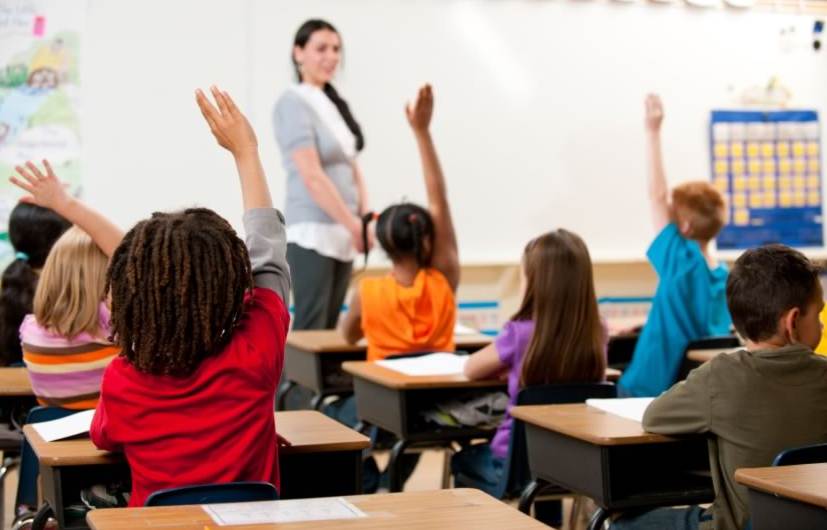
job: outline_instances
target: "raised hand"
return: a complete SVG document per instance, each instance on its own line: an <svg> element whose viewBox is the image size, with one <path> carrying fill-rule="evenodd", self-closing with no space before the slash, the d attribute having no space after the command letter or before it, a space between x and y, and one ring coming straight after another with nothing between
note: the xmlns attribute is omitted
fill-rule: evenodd
<svg viewBox="0 0 827 530"><path fill-rule="evenodd" d="M645 125L647 130L651 132L659 132L664 116L664 112L662 102L659 95L655 94L648 94L645 103Z"/></svg>
<svg viewBox="0 0 827 530"><path fill-rule="evenodd" d="M213 134L220 145L237 157L252 151L257 152L257 138L248 120L235 104L227 92L220 91L214 86L210 89L217 106L213 105L207 97L200 89L196 91L196 101Z"/></svg>
<svg viewBox="0 0 827 530"><path fill-rule="evenodd" d="M426 84L420 88L413 106L407 104L405 109L407 118L412 129L416 132L426 132L429 127L433 111L434 100L432 88L430 84Z"/></svg>
<svg viewBox="0 0 827 530"><path fill-rule="evenodd" d="M68 193L64 184L60 182L47 159L42 160L46 175L31 161L27 161L25 166L15 166L15 170L23 180L11 175L8 180L31 195L20 198L24 202L34 203L39 206L50 209L62 214L64 210L73 199Z"/></svg>

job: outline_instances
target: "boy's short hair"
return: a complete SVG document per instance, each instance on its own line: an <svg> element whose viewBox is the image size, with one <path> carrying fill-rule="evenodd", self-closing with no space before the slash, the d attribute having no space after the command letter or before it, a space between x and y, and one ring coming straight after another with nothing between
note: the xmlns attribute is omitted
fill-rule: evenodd
<svg viewBox="0 0 827 530"><path fill-rule="evenodd" d="M819 279L820 268L801 253L784 245L775 244L748 250L738 259L728 277L726 285L727 305L734 325L739 333L746 338L755 341L764 340L776 334L779 320L784 313L796 307L804 312L812 301Z"/></svg>
<svg viewBox="0 0 827 530"><path fill-rule="evenodd" d="M720 231L724 225L726 204L723 196L717 188L708 182L697 181L680 184L672 189L672 204L678 223L689 221L694 229L693 239L708 241L714 238Z"/></svg>

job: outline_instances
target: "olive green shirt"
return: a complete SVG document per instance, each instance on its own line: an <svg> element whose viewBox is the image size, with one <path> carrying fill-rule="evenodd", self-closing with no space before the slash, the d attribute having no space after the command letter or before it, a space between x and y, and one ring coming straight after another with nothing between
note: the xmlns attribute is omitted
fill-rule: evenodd
<svg viewBox="0 0 827 530"><path fill-rule="evenodd" d="M648 431L661 434L709 433L709 458L716 499L710 510L715 520L701 523L701 530L743 530L749 519L747 488L735 481L734 474L738 468L768 467L782 450L798 446L827 442L827 360L801 344L780 348L749 352L744 350L731 354L721 354L690 373L686 381L680 382L652 402L645 412L643 426Z"/></svg>

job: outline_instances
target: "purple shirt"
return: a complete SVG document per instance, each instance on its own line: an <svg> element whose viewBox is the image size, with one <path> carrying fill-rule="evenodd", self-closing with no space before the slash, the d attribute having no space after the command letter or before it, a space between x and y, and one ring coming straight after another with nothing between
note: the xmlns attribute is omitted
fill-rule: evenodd
<svg viewBox="0 0 827 530"><path fill-rule="evenodd" d="M508 457L508 448L513 420L509 411L516 403L516 398L520 388L519 382L520 378L522 361L532 337L535 325L533 320L513 320L506 323L502 331L495 340L495 344L500 361L508 367L508 386L509 401L505 419L500 425L491 442L491 449L493 454L504 459ZM606 353L608 344L608 334L606 323L601 319L601 323L603 327L604 341L604 354Z"/></svg>

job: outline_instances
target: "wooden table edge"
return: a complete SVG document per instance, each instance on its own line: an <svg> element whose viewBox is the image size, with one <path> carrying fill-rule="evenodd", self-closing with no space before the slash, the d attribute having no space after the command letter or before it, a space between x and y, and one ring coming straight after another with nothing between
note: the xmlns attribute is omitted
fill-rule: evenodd
<svg viewBox="0 0 827 530"><path fill-rule="evenodd" d="M782 467L760 468L745 468L737 469L734 476L737 482L751 489L754 489L768 494L782 497L787 499L820 507L827 508L827 495L821 496L810 494L777 482L771 481L758 477L754 477L750 472L756 470L761 470L778 469L780 474L790 470L784 468L795 467L799 466L780 466ZM804 464L805 467L813 464Z"/></svg>
<svg viewBox="0 0 827 530"><path fill-rule="evenodd" d="M434 380L434 378L453 377L457 376L410 376L397 372L400 378L411 378L404 381L395 381L370 372L366 373L361 370L361 366L371 364L371 361L347 361L341 364L344 371L354 376L377 384L384 387L396 390L415 390L439 388L449 389L458 388L507 387L507 380L471 380L467 379L453 380L446 379L442 380ZM430 380L419 382L412 380L418 377ZM389 368L379 367L390 372L395 372Z"/></svg>

